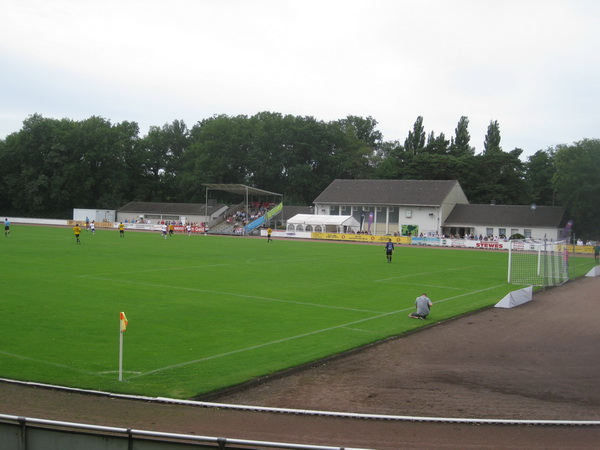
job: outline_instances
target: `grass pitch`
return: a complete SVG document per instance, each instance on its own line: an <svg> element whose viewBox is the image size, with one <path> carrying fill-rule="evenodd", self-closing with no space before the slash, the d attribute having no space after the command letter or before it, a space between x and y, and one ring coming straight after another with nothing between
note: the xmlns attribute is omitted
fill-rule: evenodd
<svg viewBox="0 0 600 450"><path fill-rule="evenodd" d="M316 241L251 239L235 237L177 235L165 240L158 233L126 232L123 239L116 230L83 231L80 245L76 245L72 229L13 225L11 236L0 240L2 262L2 313L0 317L0 377L122 393L179 398L189 398L332 355L439 321L492 305L518 286L506 284L507 253L396 246L393 263L387 264L383 245L362 245ZM435 303L428 321L418 321L406 317L414 308L414 299L425 291ZM123 381L118 382L119 312L124 310L130 323L124 335ZM592 258L571 258L572 276L582 276L593 266Z"/></svg>

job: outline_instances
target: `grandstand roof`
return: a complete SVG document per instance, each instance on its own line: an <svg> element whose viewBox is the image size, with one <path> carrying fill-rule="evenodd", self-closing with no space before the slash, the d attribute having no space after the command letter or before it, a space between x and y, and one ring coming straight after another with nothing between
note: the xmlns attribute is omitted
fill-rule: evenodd
<svg viewBox="0 0 600 450"><path fill-rule="evenodd" d="M241 184L204 184L208 189L215 190L219 190L227 192L234 193L242 195L266 195L280 196L284 195L256 188L248 186Z"/></svg>
<svg viewBox="0 0 600 450"><path fill-rule="evenodd" d="M151 202L134 202L129 203L118 209L118 213L134 213L157 214L198 215L206 215L206 204L202 203L173 203ZM209 213L225 206L224 205L211 202L208 205L208 213Z"/></svg>

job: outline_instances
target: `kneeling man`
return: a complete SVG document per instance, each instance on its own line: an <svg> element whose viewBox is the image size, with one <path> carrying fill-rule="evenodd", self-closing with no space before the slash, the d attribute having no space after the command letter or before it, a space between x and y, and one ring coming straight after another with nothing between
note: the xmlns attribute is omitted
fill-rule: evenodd
<svg viewBox="0 0 600 450"><path fill-rule="evenodd" d="M409 314L409 317L422 320L426 319L430 312L430 308L433 306L431 301L424 292L422 295L416 298L415 304L417 311Z"/></svg>

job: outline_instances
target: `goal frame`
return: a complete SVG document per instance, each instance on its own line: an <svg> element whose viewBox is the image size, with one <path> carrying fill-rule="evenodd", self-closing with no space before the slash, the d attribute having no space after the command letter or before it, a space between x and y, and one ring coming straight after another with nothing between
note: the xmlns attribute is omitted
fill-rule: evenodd
<svg viewBox="0 0 600 450"><path fill-rule="evenodd" d="M509 251L508 266L508 283L513 284L539 286L543 287L556 286L564 283L569 280L568 269L568 248L565 241L550 241L545 238L540 239L510 240L508 247Z"/></svg>

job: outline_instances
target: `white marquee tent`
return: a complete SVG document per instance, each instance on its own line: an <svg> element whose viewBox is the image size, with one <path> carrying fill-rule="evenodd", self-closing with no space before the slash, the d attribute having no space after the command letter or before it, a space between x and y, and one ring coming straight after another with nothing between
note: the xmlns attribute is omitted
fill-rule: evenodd
<svg viewBox="0 0 600 450"><path fill-rule="evenodd" d="M360 225L358 221L351 216L331 215L298 214L287 220L287 231L301 232L300 231L340 233L356 232L359 231Z"/></svg>

